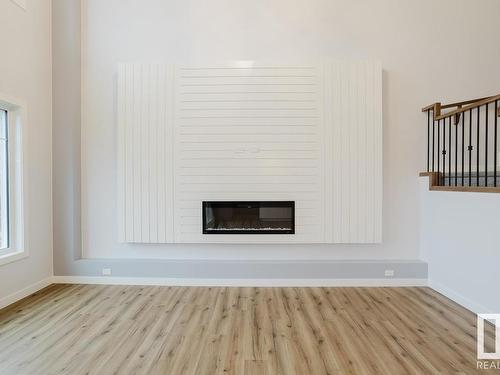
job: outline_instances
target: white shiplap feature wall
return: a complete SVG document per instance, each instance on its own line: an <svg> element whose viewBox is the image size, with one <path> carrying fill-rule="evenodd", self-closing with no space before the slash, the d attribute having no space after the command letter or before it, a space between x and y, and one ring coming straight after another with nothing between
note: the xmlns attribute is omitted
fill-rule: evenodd
<svg viewBox="0 0 500 375"><path fill-rule="evenodd" d="M173 242L173 139L173 67L162 64L121 64L118 73L118 132L118 175L119 239L124 242L157 243Z"/></svg>
<svg viewBox="0 0 500 375"><path fill-rule="evenodd" d="M381 242L382 172L382 89L380 64L371 62L329 62L316 65L257 65L177 66L161 64L123 64L118 69L118 188L120 240L124 242L163 243L215 242L248 243L373 243ZM296 202L296 235L202 235L201 204L202 200L292 200Z"/></svg>
<svg viewBox="0 0 500 375"><path fill-rule="evenodd" d="M320 88L318 67L311 66L255 66L248 68L233 66L205 67L180 67L177 72L176 157L176 201L175 228L176 242L323 242L323 215L321 199L323 193L322 172L322 134L319 103ZM296 235L202 235L201 230L201 206L203 200L291 200L296 202Z"/></svg>
<svg viewBox="0 0 500 375"><path fill-rule="evenodd" d="M326 243L378 243L382 241L382 182L383 178L382 167L382 71L379 63L367 61L359 62L334 62L325 64L324 79L325 161L325 201Z"/></svg>

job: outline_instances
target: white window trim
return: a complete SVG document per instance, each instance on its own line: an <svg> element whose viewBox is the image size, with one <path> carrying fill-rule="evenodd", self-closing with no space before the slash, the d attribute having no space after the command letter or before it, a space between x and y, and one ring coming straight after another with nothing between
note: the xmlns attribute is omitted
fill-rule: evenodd
<svg viewBox="0 0 500 375"><path fill-rule="evenodd" d="M26 222L26 207L25 202L27 202L25 189L27 178L26 169L24 163L26 158L27 144L26 139L27 111L26 106L23 102L19 100L0 93L0 109L6 110L8 114L9 148L9 203L10 245L8 249L0 250L0 266L29 257L29 252L27 248L25 234L27 233Z"/></svg>

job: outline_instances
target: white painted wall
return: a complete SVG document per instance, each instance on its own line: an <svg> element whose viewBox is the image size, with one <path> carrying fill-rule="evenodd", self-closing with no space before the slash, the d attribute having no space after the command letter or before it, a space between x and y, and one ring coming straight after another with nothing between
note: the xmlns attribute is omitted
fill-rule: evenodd
<svg viewBox="0 0 500 375"><path fill-rule="evenodd" d="M428 262L428 276L430 286L475 312L500 312L500 302L496 289L500 283L500 245L498 232L500 227L500 196L496 194L451 192L432 192L428 190L428 177L422 177L419 182L421 203L420 220L421 244L421 252L422 260Z"/></svg>
<svg viewBox="0 0 500 375"><path fill-rule="evenodd" d="M481 5L469 0L383 0L379 1L357 0L235 0L175 0L171 1L151 0L85 0L84 5L83 34L83 67L82 186L85 203L82 208L84 257L103 258L229 259L418 259L419 238L417 173L424 168L425 116L418 110L424 105L436 100L450 101L497 93L500 82L500 76L494 75L500 62L499 38L497 16L500 12L500 1L484 0ZM332 58L371 58L381 60L384 71L384 166L383 245L326 245L263 246L201 245L121 245L117 243L115 88L116 69L119 62L163 62L176 61L182 63L222 60L294 61L305 59Z"/></svg>
<svg viewBox="0 0 500 375"><path fill-rule="evenodd" d="M29 251L29 257L15 262L0 266L0 305L7 296L15 294L52 276L52 196L51 161L51 36L50 0L39 0L27 2L26 11L11 1L0 1L0 47L2 52L0 56L0 92L18 98L27 104L27 121L23 129L25 139L28 143L28 152L24 157L25 168L28 168L28 180L25 186L27 190L26 215L27 224L26 239L26 247Z"/></svg>

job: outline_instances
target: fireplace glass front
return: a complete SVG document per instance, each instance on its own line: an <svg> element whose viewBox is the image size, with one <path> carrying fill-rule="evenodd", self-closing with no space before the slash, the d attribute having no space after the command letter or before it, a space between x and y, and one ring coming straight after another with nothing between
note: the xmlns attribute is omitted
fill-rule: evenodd
<svg viewBox="0 0 500 375"><path fill-rule="evenodd" d="M291 201L221 201L217 202L211 201L204 201L202 209L203 234L295 234L295 217L294 210L295 202Z"/></svg>

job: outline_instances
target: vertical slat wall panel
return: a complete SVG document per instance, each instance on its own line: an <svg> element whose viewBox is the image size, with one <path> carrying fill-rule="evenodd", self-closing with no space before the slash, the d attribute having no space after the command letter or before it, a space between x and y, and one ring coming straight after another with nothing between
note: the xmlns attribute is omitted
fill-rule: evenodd
<svg viewBox="0 0 500 375"><path fill-rule="evenodd" d="M325 238L331 243L377 243L382 241L382 94L382 73L379 63L368 62L333 62L325 65L325 85L330 88L325 90L325 126L333 128L325 133L327 148L332 147L326 154L325 172L326 190L332 194L325 202L327 209L331 211L331 216L325 216L326 225Z"/></svg>
<svg viewBox="0 0 500 375"><path fill-rule="evenodd" d="M374 63L371 77L372 83L371 87L370 104L367 110L368 114L372 113L373 115L371 126L373 133L373 174L372 178L373 182L372 200L373 208L373 233L372 242L379 243L383 240L382 232L383 228L382 224L383 220L383 166L383 102L382 79L382 68L380 63Z"/></svg>
<svg viewBox="0 0 500 375"><path fill-rule="evenodd" d="M118 70L118 98L117 102L118 138L118 180L119 240L124 242L153 243L173 242L173 163L173 135L172 112L174 81L171 66L152 64L121 64Z"/></svg>
<svg viewBox="0 0 500 375"><path fill-rule="evenodd" d="M118 99L117 114L117 185L118 189L117 194L118 237L120 242L126 242L126 216L125 193L126 185L125 162L126 149L125 136L127 125L125 121L127 104L125 98L127 97L126 93L127 89L126 85L127 81L126 74L126 70L124 65L118 66L117 84Z"/></svg>
<svg viewBox="0 0 500 375"><path fill-rule="evenodd" d="M335 150L333 146L333 139L338 135L334 133L335 129L331 126L333 115L333 111L325 104L334 102L335 94L334 86L331 83L333 73L332 65L324 64L322 67L322 98L321 102L322 114L321 120L323 124L323 162L324 172L328 168L332 168L335 158ZM330 173L323 173L324 177L324 206L328 208L324 210L324 239L326 243L332 243L334 235L333 229L330 225L333 219L333 212L330 208L338 205L335 201L335 196L331 193L337 180L333 169Z"/></svg>

